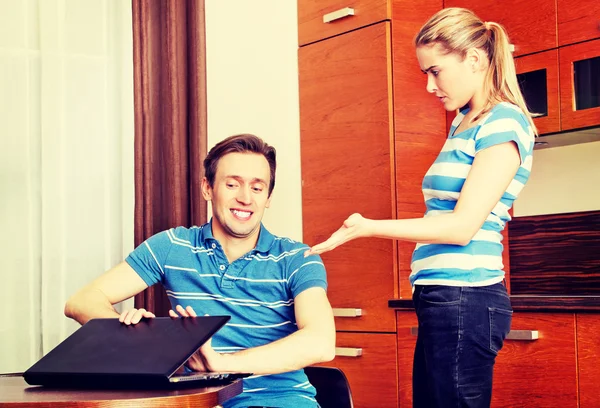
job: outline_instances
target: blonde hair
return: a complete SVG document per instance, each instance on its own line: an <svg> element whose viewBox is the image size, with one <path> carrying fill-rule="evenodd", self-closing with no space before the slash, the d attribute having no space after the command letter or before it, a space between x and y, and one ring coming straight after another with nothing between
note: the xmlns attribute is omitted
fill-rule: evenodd
<svg viewBox="0 0 600 408"><path fill-rule="evenodd" d="M484 22L471 11L463 8L447 8L440 11L430 18L421 29L415 39L415 47L439 44L447 54L454 53L465 59L468 49L475 48L483 50L487 55L489 62L489 68L484 83L484 89L488 96L487 102L479 116L487 112L496 104L500 102L509 102L519 107L524 113L534 133L537 134L537 130L519 87L516 75L516 71L507 33L500 24L493 22Z"/></svg>

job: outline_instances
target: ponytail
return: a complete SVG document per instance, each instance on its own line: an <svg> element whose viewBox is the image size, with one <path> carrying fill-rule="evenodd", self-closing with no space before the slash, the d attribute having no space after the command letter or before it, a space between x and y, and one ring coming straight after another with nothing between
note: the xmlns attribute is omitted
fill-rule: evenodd
<svg viewBox="0 0 600 408"><path fill-rule="evenodd" d="M509 39L503 27L497 23L493 22L485 22L484 26L487 32L488 40L485 46L490 62L485 83L486 90L490 95L485 111L489 110L493 104L504 101L506 101L518 106L525 114L534 134L538 133L530 112L528 109L518 83L514 61L510 47Z"/></svg>

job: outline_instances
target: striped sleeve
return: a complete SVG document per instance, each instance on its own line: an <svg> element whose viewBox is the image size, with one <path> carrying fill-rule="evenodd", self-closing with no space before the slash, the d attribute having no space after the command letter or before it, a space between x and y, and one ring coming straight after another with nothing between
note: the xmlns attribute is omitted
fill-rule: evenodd
<svg viewBox="0 0 600 408"><path fill-rule="evenodd" d="M164 267L172 244L169 238L169 231L163 231L152 236L141 244L126 258L126 262L135 270L146 283L150 286L163 281L164 275Z"/></svg>
<svg viewBox="0 0 600 408"><path fill-rule="evenodd" d="M303 254L304 250L294 256L288 267L287 273L288 273L287 279L290 291L294 298L305 290L314 287L321 287L327 291L327 281L325 268L320 256L314 255L305 258Z"/></svg>
<svg viewBox="0 0 600 408"><path fill-rule="evenodd" d="M517 146L519 153L521 164L523 164L528 156L530 156L533 146L533 134L524 114L518 108L511 106L502 106L502 108L495 111L481 127L477 133L475 140L475 153L495 145L510 142L514 142Z"/></svg>

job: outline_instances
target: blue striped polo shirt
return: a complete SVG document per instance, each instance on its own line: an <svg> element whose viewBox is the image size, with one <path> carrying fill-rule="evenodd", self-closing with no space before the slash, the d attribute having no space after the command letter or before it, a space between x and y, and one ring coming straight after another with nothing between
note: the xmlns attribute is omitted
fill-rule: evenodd
<svg viewBox="0 0 600 408"><path fill-rule="evenodd" d="M515 176L498 202L487 217L483 225L467 246L444 244L417 244L413 253L410 280L411 284L462 286L483 286L501 282L504 277L502 258L503 245L501 232L510 219L509 210L527 181L531 172L534 134L523 112L513 104L503 102L494 106L482 119L478 124L457 134L453 134L468 111L467 109L458 114L453 122L447 139L439 155L424 177L422 186L426 207L425 217L432 217L453 211L477 153L488 147L512 141L516 143L520 156L521 164Z"/></svg>
<svg viewBox="0 0 600 408"><path fill-rule="evenodd" d="M308 246L290 239L273 236L262 224L256 248L229 264L220 243L213 237L211 223L198 227L179 227L158 233L141 244L125 260L149 286L159 282L163 284L173 308L177 305L193 307L197 315L230 315L230 321L212 337L212 346L217 352L228 353L264 345L287 336L297 331L294 309L294 298L304 290L314 287L327 288L325 268L319 256L303 257ZM252 406L293 407L316 407L315 390L302 370L272 375L254 375L243 380L243 393L223 404L227 408L235 408Z"/></svg>

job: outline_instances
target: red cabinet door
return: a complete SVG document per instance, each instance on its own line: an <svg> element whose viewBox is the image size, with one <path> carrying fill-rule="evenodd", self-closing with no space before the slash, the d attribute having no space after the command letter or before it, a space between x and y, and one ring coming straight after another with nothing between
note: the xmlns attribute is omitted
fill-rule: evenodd
<svg viewBox="0 0 600 408"><path fill-rule="evenodd" d="M391 70L388 21L299 48L302 201L304 242L312 246L326 239L341 226L344 220L354 212L360 212L366 217L378 219L394 219L393 202L395 198L392 179L393 141L391 110ZM395 276L395 248L392 240L376 239L358 239L323 255L329 282L328 296L337 316L336 321L337 330L391 332L395 330L394 312L387 307L387 300L394 298Z"/></svg>
<svg viewBox="0 0 600 408"><path fill-rule="evenodd" d="M462 7L472 10L484 21L492 21L502 24L507 31L510 41L515 47L514 55L524 55L557 47L557 17L555 0L537 0L533 3L529 1L519 0L445 0L444 7Z"/></svg>

